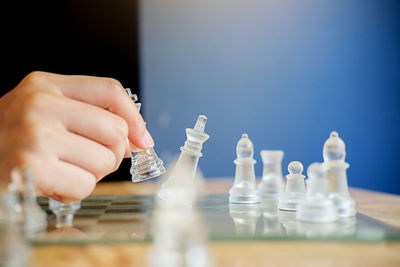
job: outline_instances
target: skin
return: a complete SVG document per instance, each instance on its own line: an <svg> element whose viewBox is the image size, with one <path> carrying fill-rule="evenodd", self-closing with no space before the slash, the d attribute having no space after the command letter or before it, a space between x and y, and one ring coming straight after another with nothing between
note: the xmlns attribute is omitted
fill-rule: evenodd
<svg viewBox="0 0 400 267"><path fill-rule="evenodd" d="M130 98L126 94L121 84L116 79L86 76L68 75L61 75L43 72L31 72L16 87L0 99L0 181L9 182L11 170L15 167L27 167L32 170L36 187L39 194L48 196L63 202L75 201L87 197L92 191L98 181L118 168L123 158L130 156L130 151L138 151L154 146L153 140L146 128L146 124Z"/></svg>

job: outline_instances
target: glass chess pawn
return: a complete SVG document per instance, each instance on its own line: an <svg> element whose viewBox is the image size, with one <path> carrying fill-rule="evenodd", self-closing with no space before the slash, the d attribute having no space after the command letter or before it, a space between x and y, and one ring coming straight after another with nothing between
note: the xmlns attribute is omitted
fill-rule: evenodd
<svg viewBox="0 0 400 267"><path fill-rule="evenodd" d="M130 172L132 176L132 182L136 183L151 179L162 175L166 173L166 169L163 165L163 161L159 158L153 148L149 148L139 152L131 152L131 160L132 164L131 167ZM128 88L125 89L129 96L134 102L139 112L141 107L141 103L137 103L138 99L136 94L132 94L131 90Z"/></svg>
<svg viewBox="0 0 400 267"><path fill-rule="evenodd" d="M253 145L252 141L248 137L248 135L244 133L241 138L238 142L236 147L236 151L237 157L234 162L236 166L235 179L234 184L229 192L229 202L232 203L249 204L260 203L260 194L257 188L254 170L254 165L256 162L253 157L254 151Z"/></svg>

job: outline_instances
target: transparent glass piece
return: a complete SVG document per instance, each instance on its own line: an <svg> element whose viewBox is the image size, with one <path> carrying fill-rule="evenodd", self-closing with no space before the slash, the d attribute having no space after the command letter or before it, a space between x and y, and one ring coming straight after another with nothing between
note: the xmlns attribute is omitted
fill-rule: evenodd
<svg viewBox="0 0 400 267"><path fill-rule="evenodd" d="M337 160L344 161L345 159L346 154L345 145L344 141L340 138L338 132L334 131L330 133L330 137L325 141L323 148L323 157L325 162L328 161Z"/></svg>
<svg viewBox="0 0 400 267"><path fill-rule="evenodd" d="M22 197L22 203L21 204L24 229L26 235L32 235L41 231L45 230L47 227L47 214L41 209L36 200L36 191L35 186L33 180L33 175L30 169L26 168L14 168L11 173L11 178L14 184L18 187L18 192L14 192L14 194L23 194L19 196ZM16 203L15 209L18 205Z"/></svg>
<svg viewBox="0 0 400 267"><path fill-rule="evenodd" d="M151 148L138 152L131 152L131 161L132 163L131 167L130 172L132 176L132 182L136 183L148 180L162 175L166 173L166 169L163 165L163 161L159 158L153 148ZM141 103L137 103L138 99L137 95L131 92L130 88L125 88L125 90L129 96L133 101L136 105L139 113L140 111Z"/></svg>
<svg viewBox="0 0 400 267"><path fill-rule="evenodd" d="M282 171L281 163L284 155L284 152L280 150L262 150L260 153L263 163L263 174L262 179L258 185L259 190L262 198L277 198L282 191L283 190Z"/></svg>
<svg viewBox="0 0 400 267"><path fill-rule="evenodd" d="M132 176L132 182L140 182L160 176L166 173L166 169L163 165L163 161L158 157L153 148L151 148L138 152L131 152L132 156L131 159L132 163L131 167L130 172Z"/></svg>
<svg viewBox="0 0 400 267"><path fill-rule="evenodd" d="M68 203L63 203L50 198L49 199L49 207L56 216L56 228L67 227L72 227L73 225L74 216L77 210L79 210L81 206L81 201L76 201Z"/></svg>
<svg viewBox="0 0 400 267"><path fill-rule="evenodd" d="M177 161L173 169L166 180L161 186L158 196L161 199L166 200L171 197L173 198L175 193L176 188L182 185L186 185L192 188L196 181L196 173L199 159L202 155L201 151L203 143L209 138L209 135L203 132L207 121L207 117L203 115L199 115L197 120L193 129L187 127L186 131L187 139L182 147L180 148L181 152ZM190 195L194 193L189 190L188 193L188 202L190 202Z"/></svg>
<svg viewBox="0 0 400 267"><path fill-rule="evenodd" d="M23 235L24 233L23 228L23 222L15 220L20 218L20 210L15 209L18 200L13 193L8 191L4 192L0 192L0 266L13 267L22 267L29 266L31 255L27 242ZM17 216L15 216L17 211Z"/></svg>
<svg viewBox="0 0 400 267"><path fill-rule="evenodd" d="M279 197L278 208L282 210L296 211L299 203L304 199L305 195L305 184L304 180L305 176L301 174L303 170L303 165L298 161L292 161L288 166L289 174L286 176L287 180L285 192L281 193Z"/></svg>
<svg viewBox="0 0 400 267"><path fill-rule="evenodd" d="M324 165L321 163L313 163L308 167L307 172L309 179L307 194L305 198L299 205L297 211L297 219L301 221L315 223L327 223L336 221L338 217L337 209L333 201L328 197L327 190L327 181L326 181ZM327 226L326 232L328 233L332 230L335 230L332 225L332 229ZM307 228L309 225L305 224L303 228ZM320 227L316 228L324 229Z"/></svg>
<svg viewBox="0 0 400 267"><path fill-rule="evenodd" d="M237 158L234 162L236 166L235 180L233 186L229 192L229 203L239 203L244 204L259 203L261 199L260 198L260 194L257 188L254 170L254 166L256 162L253 158L253 145L247 134L243 134L241 138L238 142L236 148Z"/></svg>
<svg viewBox="0 0 400 267"><path fill-rule="evenodd" d="M356 214L355 203L351 197L348 190L347 169L349 168L349 164L345 162L346 151L345 150L345 144L336 131L330 133L330 136L324 144L323 152L324 166L328 183L329 198L333 200L338 210L339 217L344 218L353 216Z"/></svg>

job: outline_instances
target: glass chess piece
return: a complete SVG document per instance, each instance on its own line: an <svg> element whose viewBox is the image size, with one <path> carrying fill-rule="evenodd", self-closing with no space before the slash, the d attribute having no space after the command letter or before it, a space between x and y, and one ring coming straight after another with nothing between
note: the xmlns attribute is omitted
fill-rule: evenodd
<svg viewBox="0 0 400 267"><path fill-rule="evenodd" d="M180 148L181 152L179 157L173 169L166 180L162 185L158 193L158 198L165 200L171 198L175 198L174 191L176 188L183 184L190 186L187 193L187 204L192 203L190 195L194 195L190 188L192 188L196 181L196 172L199 159L202 155L201 150L204 142L209 139L209 135L204 132L205 126L207 121L207 117L203 115L199 115L193 128L187 128L186 131L187 139L182 147Z"/></svg>
<svg viewBox="0 0 400 267"><path fill-rule="evenodd" d="M63 203L50 198L49 199L49 207L56 216L56 228L59 228L67 226L68 227L72 227L73 225L74 216L77 210L79 210L81 206L81 201L76 201L68 203Z"/></svg>
<svg viewBox="0 0 400 267"><path fill-rule="evenodd" d="M328 183L325 174L326 174L323 163L314 163L309 166L307 170L307 174L309 179L306 196L302 202L298 206L296 218L300 221L315 223L328 223L336 221L338 217L337 209L333 201L328 197L328 193L327 189Z"/></svg>
<svg viewBox="0 0 400 267"><path fill-rule="evenodd" d="M236 165L235 180L233 186L229 192L229 202L232 203L250 204L255 203L260 203L260 196L259 192L257 188L254 170L254 165L256 162L253 157L253 150L254 152L253 144L249 138L247 134L243 134L236 147L237 158L234 162Z"/></svg>
<svg viewBox="0 0 400 267"><path fill-rule="evenodd" d="M46 212L41 209L36 200L36 191L35 186L33 182L33 176L31 170L27 168L14 168L11 172L11 178L15 187L19 192L14 192L14 194L21 194L20 196L22 212L23 220L23 225L25 234L29 236L37 233L46 229L47 227L47 216ZM14 187L11 184L10 188Z"/></svg>
<svg viewBox="0 0 400 267"><path fill-rule="evenodd" d="M280 150L262 150L260 153L263 163L263 172L262 179L258 185L258 188L263 199L268 198L278 198L279 194L282 192L283 188L282 169L281 164L284 154L284 152Z"/></svg>
<svg viewBox="0 0 400 267"><path fill-rule="evenodd" d="M328 182L329 197L333 200L338 210L338 214L340 218L355 216L356 212L355 206L355 202L349 193L348 187L347 174L346 174L349 164L345 162L346 151L345 144L337 132L334 131L330 133L330 137L325 141L323 149L324 166L326 169L326 175Z"/></svg>
<svg viewBox="0 0 400 267"><path fill-rule="evenodd" d="M22 231L23 224L15 220L21 217L22 210L16 209L20 204L18 199L14 193L18 191L12 192L8 190L0 193L0 266L11 267L21 267L30 266L31 253L30 252L29 247L24 236L24 231Z"/></svg>
<svg viewBox="0 0 400 267"><path fill-rule="evenodd" d="M131 160L132 164L131 167L130 172L132 176L132 182L136 183L148 180L162 175L166 173L166 169L163 165L163 161L159 158L153 148L149 148L139 152L131 152ZM131 90L128 88L125 89L129 96L134 102L139 112L141 107L141 103L137 103L138 98L136 94L132 94Z"/></svg>
<svg viewBox="0 0 400 267"><path fill-rule="evenodd" d="M304 175L302 175L303 167L302 163L298 161L293 161L289 163L288 168L289 173L286 177L287 179L285 192L281 193L279 197L278 208L281 210L296 211L299 203L304 199L306 190L305 188Z"/></svg>

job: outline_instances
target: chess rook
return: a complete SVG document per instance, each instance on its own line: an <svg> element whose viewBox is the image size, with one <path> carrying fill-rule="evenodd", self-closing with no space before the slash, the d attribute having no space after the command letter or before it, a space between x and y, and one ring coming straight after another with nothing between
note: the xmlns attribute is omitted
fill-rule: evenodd
<svg viewBox="0 0 400 267"><path fill-rule="evenodd" d="M263 174L261 182L258 184L258 188L261 194L261 198L277 198L283 189L282 176L282 170L281 163L285 152L278 150L262 150L260 153L263 163Z"/></svg>
<svg viewBox="0 0 400 267"><path fill-rule="evenodd" d="M323 150L324 166L326 170L326 175L328 182L328 186L329 196L334 202L338 210L339 217L350 217L356 215L355 202L351 197L348 190L347 171L349 164L345 162L346 150L344 141L340 138L338 132L332 131L329 137L324 144Z"/></svg>
<svg viewBox="0 0 400 267"><path fill-rule="evenodd" d="M173 189L179 187L183 184L188 184L193 185L195 181L196 172L198 164L199 159L202 155L201 150L204 142L209 139L209 135L204 132L205 126L207 121L207 117L203 115L199 115L194 128L187 128L186 131L187 139L182 147L180 148L181 152L179 157L172 171L168 177L166 182L162 184L160 191L158 193L158 197L165 200L170 197L174 197L171 193L176 189ZM193 186L189 186L189 188L193 188Z"/></svg>
<svg viewBox="0 0 400 267"><path fill-rule="evenodd" d="M292 161L288 166L289 174L286 176L287 180L285 192L280 195L278 205L278 209L292 211L296 211L299 203L304 199L305 195L305 184L304 180L305 176L301 174L303 170L303 165L298 161Z"/></svg>
<svg viewBox="0 0 400 267"><path fill-rule="evenodd" d="M166 173L166 170L163 165L163 161L159 158L153 148L149 148L139 152L131 152L131 163L132 163L131 167L130 172L132 176L132 182L137 183L135 182L140 182L154 178L162 175ZM141 107L141 103L137 103L138 99L136 94L132 94L131 90L128 88L124 89L135 104L139 112Z"/></svg>
<svg viewBox="0 0 400 267"><path fill-rule="evenodd" d="M229 201L231 203L238 203L245 204L260 203L260 195L256 185L256 182L254 169L254 165L256 162L253 157L253 144L249 138L247 134L243 134L236 147L237 158L234 162L236 165L235 181L233 186L228 193L230 194Z"/></svg>

